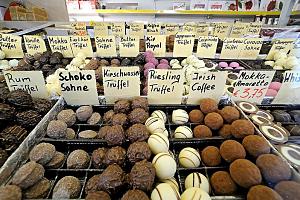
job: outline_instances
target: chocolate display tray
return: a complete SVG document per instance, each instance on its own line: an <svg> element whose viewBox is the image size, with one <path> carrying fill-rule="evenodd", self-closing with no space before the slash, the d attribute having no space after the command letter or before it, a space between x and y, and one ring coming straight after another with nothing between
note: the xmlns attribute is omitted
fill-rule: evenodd
<svg viewBox="0 0 300 200"><path fill-rule="evenodd" d="M235 59L209 59L212 61L218 64L218 63L223 62L227 62L229 64L231 62L235 62L239 63L240 66L245 68L245 70L249 70L251 69L250 66L245 63L241 60ZM223 69L221 70L228 71L234 71L238 72L241 70L227 69Z"/></svg>

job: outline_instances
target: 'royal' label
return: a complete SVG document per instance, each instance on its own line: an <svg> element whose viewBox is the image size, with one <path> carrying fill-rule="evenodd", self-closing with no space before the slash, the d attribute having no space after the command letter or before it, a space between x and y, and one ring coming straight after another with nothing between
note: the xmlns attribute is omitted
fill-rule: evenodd
<svg viewBox="0 0 300 200"><path fill-rule="evenodd" d="M164 35L149 35L145 37L145 43L146 51L150 50L150 51L154 52L154 55L158 57L165 57L166 49L166 36Z"/></svg>

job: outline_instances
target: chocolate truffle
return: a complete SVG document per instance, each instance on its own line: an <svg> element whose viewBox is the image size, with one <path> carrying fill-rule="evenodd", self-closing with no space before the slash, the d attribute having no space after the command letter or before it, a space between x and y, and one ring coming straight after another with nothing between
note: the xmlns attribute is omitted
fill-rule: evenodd
<svg viewBox="0 0 300 200"><path fill-rule="evenodd" d="M76 120L76 113L71 109L66 109L61 111L60 111L57 116L57 119L60 120L64 121L67 125L69 127L73 126L75 124Z"/></svg>
<svg viewBox="0 0 300 200"><path fill-rule="evenodd" d="M105 134L105 139L110 146L121 145L125 142L125 135L123 127L120 125L116 125L111 127L109 132L107 132L106 136Z"/></svg>
<svg viewBox="0 0 300 200"><path fill-rule="evenodd" d="M111 200L111 199L108 193L107 193L103 191L96 191L94 192L89 192L85 198L85 200Z"/></svg>
<svg viewBox="0 0 300 200"><path fill-rule="evenodd" d="M144 141L148 139L150 134L149 133L145 125L141 124L134 124L126 131L126 135L130 142L132 143L138 141Z"/></svg>
<svg viewBox="0 0 300 200"><path fill-rule="evenodd" d="M20 89L19 89L12 91L8 94L7 99L8 103L9 103L14 106L16 106L22 108L28 108L32 106L33 106L33 100L31 96L26 92Z"/></svg>
<svg viewBox="0 0 300 200"><path fill-rule="evenodd" d="M50 181L48 179L44 178L41 179L41 180L34 185L24 191L24 195L23 197L27 199L42 199L46 197L50 189L51 185Z"/></svg>
<svg viewBox="0 0 300 200"><path fill-rule="evenodd" d="M56 183L56 184L53 190L52 198L55 199L77 199L80 193L81 185L79 179L73 176L66 176L62 178Z"/></svg>
<svg viewBox="0 0 300 200"><path fill-rule="evenodd" d="M7 151L0 148L0 167L4 164L8 157Z"/></svg>
<svg viewBox="0 0 300 200"><path fill-rule="evenodd" d="M150 191L152 188L154 182L155 176L155 169L151 163L145 160L138 162L133 166L129 175L130 183L132 185L133 189L139 189L145 191Z"/></svg>
<svg viewBox="0 0 300 200"><path fill-rule="evenodd" d="M19 186L22 189L26 189L33 185L43 178L45 170L44 170L43 166L33 161L27 163L26 164L19 168L12 178L11 183L11 184Z"/></svg>
<svg viewBox="0 0 300 200"><path fill-rule="evenodd" d="M0 120L4 120L8 121L13 119L15 112L15 108L7 104L0 103Z"/></svg>
<svg viewBox="0 0 300 200"><path fill-rule="evenodd" d="M104 139L107 133L110 132L111 127L109 126L105 126L101 127L98 133L98 138L100 139Z"/></svg>
<svg viewBox="0 0 300 200"><path fill-rule="evenodd" d="M103 167L104 160L107 150L106 148L99 148L95 150L94 150L92 154L92 163L94 167L98 169L102 167Z"/></svg>
<svg viewBox="0 0 300 200"><path fill-rule="evenodd" d="M251 187L247 195L247 200L283 200L279 194L277 192L270 188L266 186L262 185L258 185Z"/></svg>
<svg viewBox="0 0 300 200"><path fill-rule="evenodd" d="M290 111L289 113L295 122L300 122L300 110L292 110L294 111Z"/></svg>
<svg viewBox="0 0 300 200"><path fill-rule="evenodd" d="M79 149L77 150L75 150L70 153L67 159L67 168L70 169L82 169L87 168L89 164L90 158L87 152L83 150Z"/></svg>
<svg viewBox="0 0 300 200"><path fill-rule="evenodd" d="M103 118L104 123L109 124L113 123L112 122L112 119L114 115L115 114L113 110L108 110L110 111L105 112Z"/></svg>
<svg viewBox="0 0 300 200"><path fill-rule="evenodd" d="M263 154L258 157L256 161L256 164L260 170L264 178L267 182L273 183L277 183L281 181L288 180L291 178L291 170L288 164L282 159L278 156L271 154Z"/></svg>
<svg viewBox="0 0 300 200"><path fill-rule="evenodd" d="M65 156L63 153L56 151L53 157L50 162L48 162L45 166L45 167L53 169L56 169L62 166L63 162L64 162Z"/></svg>
<svg viewBox="0 0 300 200"><path fill-rule="evenodd" d="M118 59L115 58L111 60L111 65L114 65L119 66L120 64L120 63L119 59Z"/></svg>
<svg viewBox="0 0 300 200"><path fill-rule="evenodd" d="M109 64L109 62L107 60L103 59L102 58L99 62L100 65L103 66L108 66Z"/></svg>
<svg viewBox="0 0 300 200"><path fill-rule="evenodd" d="M91 117L87 120L87 123L90 125L94 125L100 122L101 118L101 116L98 112L94 112Z"/></svg>
<svg viewBox="0 0 300 200"><path fill-rule="evenodd" d="M117 125L126 126L128 123L128 119L126 114L122 113L118 113L114 115L112 119L112 125Z"/></svg>
<svg viewBox="0 0 300 200"><path fill-rule="evenodd" d="M28 133L26 129L22 128L23 127L16 125L12 125L14 126L9 126L3 130L0 134L0 144L8 151L12 151L16 149L23 140L24 140Z"/></svg>
<svg viewBox="0 0 300 200"><path fill-rule="evenodd" d="M49 100L45 99L38 98L34 98L33 100L34 106L34 111L35 109L38 113L39 111L39 114L44 115L52 108L52 104Z"/></svg>
<svg viewBox="0 0 300 200"><path fill-rule="evenodd" d="M194 137L199 138L213 137L212 136L212 131L209 129L210 128L204 125L197 125L193 130Z"/></svg>
<svg viewBox="0 0 300 200"><path fill-rule="evenodd" d="M70 140L75 138L76 136L76 134L74 130L70 128L67 128L66 133L66 134L65 138Z"/></svg>
<svg viewBox="0 0 300 200"><path fill-rule="evenodd" d="M242 144L248 153L249 154L255 158L262 154L266 154L270 153L271 148L270 147L268 143L264 138L257 135L250 135L248 136L247 136L243 139Z"/></svg>
<svg viewBox="0 0 300 200"><path fill-rule="evenodd" d="M90 62L86 64L84 68L86 70L96 70L98 68L99 62L97 59L92 59L89 61Z"/></svg>
<svg viewBox="0 0 300 200"><path fill-rule="evenodd" d="M56 150L54 145L49 143L41 143L37 145L30 151L29 156L30 160L33 161L34 161L42 165L44 165L51 161L55 154Z"/></svg>
<svg viewBox="0 0 300 200"><path fill-rule="evenodd" d="M203 122L204 116L202 112L198 109L196 109L192 110L189 114L189 118L190 122L195 123L201 123Z"/></svg>
<svg viewBox="0 0 300 200"><path fill-rule="evenodd" d="M150 200L146 193L144 193L144 192L140 190L134 189L135 190L130 190L125 193L121 199L122 200Z"/></svg>
<svg viewBox="0 0 300 200"><path fill-rule="evenodd" d="M121 167L119 165L115 164L111 165L109 165L103 172L100 176L98 183L98 186L100 190L103 190L107 192L112 194L118 191L123 186L125 178L125 174Z"/></svg>
<svg viewBox="0 0 300 200"><path fill-rule="evenodd" d="M53 120L49 122L46 132L47 135L51 138L57 139L61 138L65 138L67 129L67 125L64 121L58 120Z"/></svg>
<svg viewBox="0 0 300 200"><path fill-rule="evenodd" d="M93 108L90 106L83 106L79 107L76 111L76 115L78 120L82 122L87 121L91 116L93 112Z"/></svg>
<svg viewBox="0 0 300 200"><path fill-rule="evenodd" d="M148 100L146 98L142 97L137 97L133 99L131 105L131 106L133 110L137 108L141 108L145 110L146 111L150 110L149 109L148 105L149 107Z"/></svg>
<svg viewBox="0 0 300 200"><path fill-rule="evenodd" d="M218 148L214 146L208 146L202 150L201 155L202 160L206 166L211 166L209 167L218 166L221 162L221 157L220 152Z"/></svg>
<svg viewBox="0 0 300 200"><path fill-rule="evenodd" d="M272 114L275 120L275 121L280 122L289 122L291 121L291 117L290 114L283 110L275 110L271 112L273 113Z"/></svg>
<svg viewBox="0 0 300 200"><path fill-rule="evenodd" d="M141 161L145 159L145 160L149 160L151 156L151 151L147 143L145 142L133 142L129 147L127 151L127 156L130 162L133 164L137 162Z"/></svg>
<svg viewBox="0 0 300 200"><path fill-rule="evenodd" d="M33 110L29 110L21 112L16 114L17 121L20 125L24 127L28 127L31 128L35 126L39 123L42 118L42 116L37 112Z"/></svg>
<svg viewBox="0 0 300 200"><path fill-rule="evenodd" d="M128 58L124 58L121 62L121 66L129 66L131 64L131 60Z"/></svg>
<svg viewBox="0 0 300 200"><path fill-rule="evenodd" d="M90 178L87 182L85 186L85 193L87 194L91 192L95 192L99 190L98 187L98 183L100 179L100 173L99 175L95 175Z"/></svg>
<svg viewBox="0 0 300 200"><path fill-rule="evenodd" d="M79 132L78 137L84 139L93 139L97 137L97 132L96 132L92 130L87 130Z"/></svg>
<svg viewBox="0 0 300 200"><path fill-rule="evenodd" d="M115 102L114 107L114 112L119 113L128 113L130 110L130 103L129 101L125 99L120 99L122 100L117 100L119 101Z"/></svg>
<svg viewBox="0 0 300 200"><path fill-rule="evenodd" d="M106 165L117 164L120 166L123 166L125 161L126 155L126 150L123 148L119 146L115 146L117 147L113 147L109 149L108 149L104 157L104 162Z"/></svg>
<svg viewBox="0 0 300 200"><path fill-rule="evenodd" d="M249 135L254 135L254 126L249 121L244 119L240 119L233 122L231 126L231 134L236 138L243 138Z"/></svg>
<svg viewBox="0 0 300 200"><path fill-rule="evenodd" d="M22 198L22 193L21 188L15 185L8 185L0 187L0 199L5 200L21 200Z"/></svg>
<svg viewBox="0 0 300 200"><path fill-rule="evenodd" d="M225 161L230 163L237 159L242 159L246 157L246 152L243 146L238 142L234 140L227 140L223 142L220 147L220 153L222 157Z"/></svg>
<svg viewBox="0 0 300 200"><path fill-rule="evenodd" d="M203 113L206 114L213 112L216 112L218 109L218 105L216 101L212 99L208 98L203 98L205 99L201 99L200 104L200 108Z"/></svg>
<svg viewBox="0 0 300 200"><path fill-rule="evenodd" d="M290 133L291 136L300 136L300 125L289 125L285 127Z"/></svg>
<svg viewBox="0 0 300 200"><path fill-rule="evenodd" d="M240 114L238 110L235 107L231 106L226 106L219 112L225 121L225 122L230 123L231 123L236 120L240 118Z"/></svg>
<svg viewBox="0 0 300 200"><path fill-rule="evenodd" d="M210 180L211 184L212 187L215 193L219 195L230 195L234 194L237 190L237 187L235 183L232 179L229 173L225 171L220 171L216 172L212 175Z"/></svg>
<svg viewBox="0 0 300 200"><path fill-rule="evenodd" d="M300 189L300 183L293 181L280 181L275 187L275 191L279 193L281 197L285 200L298 200L298 199L300 196L300 192L299 187Z"/></svg>
<svg viewBox="0 0 300 200"><path fill-rule="evenodd" d="M205 125L212 129L212 130L216 130L221 128L223 125L223 119L221 115L217 113L213 112L208 114L207 114L204 119L204 121Z"/></svg>
<svg viewBox="0 0 300 200"><path fill-rule="evenodd" d="M219 135L224 138L230 138L232 136L231 133L231 125L227 124L224 124L223 126L218 132Z"/></svg>
<svg viewBox="0 0 300 200"><path fill-rule="evenodd" d="M128 114L129 121L133 124L140 123L140 124L144 124L149 117L149 113L143 109L141 108L137 108L130 112L129 116Z"/></svg>

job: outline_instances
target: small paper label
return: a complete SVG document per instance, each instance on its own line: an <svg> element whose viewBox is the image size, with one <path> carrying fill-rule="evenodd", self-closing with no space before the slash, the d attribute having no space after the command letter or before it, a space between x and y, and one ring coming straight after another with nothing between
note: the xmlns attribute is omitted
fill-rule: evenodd
<svg viewBox="0 0 300 200"><path fill-rule="evenodd" d="M28 92L32 97L39 98L48 98L47 90L46 90L44 77L41 71L4 71L4 74L6 82L10 91L15 91L13 90L21 89Z"/></svg>
<svg viewBox="0 0 300 200"><path fill-rule="evenodd" d="M117 56L116 47L116 45L115 36L96 36L95 39L96 47L97 51L97 55L100 57L112 57Z"/></svg>
<svg viewBox="0 0 300 200"><path fill-rule="evenodd" d="M236 81L233 93L232 98L235 101L245 101L252 102L257 104L261 103L265 95L275 73L275 71L240 71L237 81Z"/></svg>
<svg viewBox="0 0 300 200"><path fill-rule="evenodd" d="M67 104L72 105L98 105L99 103L97 91L96 86L95 71L93 70L83 70L81 71L60 71L59 74L59 78L62 94L62 95L67 103Z"/></svg>
<svg viewBox="0 0 300 200"><path fill-rule="evenodd" d="M140 39L144 38L144 23L131 23L130 26L130 35L137 36L139 36Z"/></svg>
<svg viewBox="0 0 300 200"><path fill-rule="evenodd" d="M117 100L121 98L130 98L135 97L140 95L140 71L139 67L103 67L102 69L103 79L104 93L106 98L106 102L110 103L114 103Z"/></svg>
<svg viewBox="0 0 300 200"><path fill-rule="evenodd" d="M224 93L224 90L227 77L227 73L226 71L214 72L209 72L195 71L192 73L192 77L191 81L187 104L199 104L200 100L209 96L209 97L219 101L221 97Z"/></svg>
<svg viewBox="0 0 300 200"><path fill-rule="evenodd" d="M229 37L236 38L244 37L244 35L247 31L247 27L246 23L235 23L235 25L234 23L231 31Z"/></svg>
<svg viewBox="0 0 300 200"><path fill-rule="evenodd" d="M231 28L231 23L217 23L214 28L214 31L213 36L215 36L222 40L229 35Z"/></svg>
<svg viewBox="0 0 300 200"><path fill-rule="evenodd" d="M108 23L104 22L95 22L94 27L94 35L97 36L108 36Z"/></svg>
<svg viewBox="0 0 300 200"><path fill-rule="evenodd" d="M93 57L93 52L91 44L90 37L88 36L71 36L70 38L70 42L74 57L75 56L79 53L79 52L84 53L86 57Z"/></svg>
<svg viewBox="0 0 300 200"><path fill-rule="evenodd" d="M161 24L157 23L150 23L148 24L147 25L147 35L160 35L161 33Z"/></svg>
<svg viewBox="0 0 300 200"><path fill-rule="evenodd" d="M154 52L154 55L158 57L165 57L166 49L166 36L164 35L150 35L146 36L145 47L146 45L146 51L150 50L150 51Z"/></svg>
<svg viewBox="0 0 300 200"><path fill-rule="evenodd" d="M246 59L253 60L257 59L258 56L261 49L263 43L263 39L261 38L248 38L250 39L245 39L244 44L241 51L240 50L239 59Z"/></svg>
<svg viewBox="0 0 300 200"><path fill-rule="evenodd" d="M220 59L237 59L244 44L244 38L225 38L223 44L221 52Z"/></svg>
<svg viewBox="0 0 300 200"><path fill-rule="evenodd" d="M168 24L170 23L166 24L165 25L165 30L164 28L165 35L176 35L178 33L179 29L179 28L178 24L173 24L175 23L171 24L172 23Z"/></svg>
<svg viewBox="0 0 300 200"><path fill-rule="evenodd" d="M208 36L209 34L209 24L199 24L196 28L196 35L197 37L204 36Z"/></svg>
<svg viewBox="0 0 300 200"><path fill-rule="evenodd" d="M218 38L213 36L200 36L198 39L197 52L197 56L203 58L215 58L216 51L218 42Z"/></svg>
<svg viewBox="0 0 300 200"><path fill-rule="evenodd" d="M296 56L299 60L300 56L300 39L297 39L295 42L295 44L292 50L290 51L289 55L292 56Z"/></svg>
<svg viewBox="0 0 300 200"><path fill-rule="evenodd" d="M119 47L120 56L123 57L136 57L139 53L139 36L125 36L120 38Z"/></svg>
<svg viewBox="0 0 300 200"><path fill-rule="evenodd" d="M175 35L174 46L173 53L173 57L187 57L191 55L192 55L193 51L194 43L195 36L190 34L177 34Z"/></svg>
<svg viewBox="0 0 300 200"><path fill-rule="evenodd" d="M47 49L44 41L42 37L41 36L29 35L25 35L23 36L24 40L26 49L28 54L33 55L36 53L42 53L46 51L47 51Z"/></svg>
<svg viewBox="0 0 300 200"><path fill-rule="evenodd" d="M184 24L186 25L183 25L182 31L185 32L192 34L196 34L196 25L188 24Z"/></svg>
<svg viewBox="0 0 300 200"><path fill-rule="evenodd" d="M274 42L268 54L267 59L271 59L271 58L275 51L279 51L285 53L289 53L287 52L294 48L295 39L277 39L272 41Z"/></svg>
<svg viewBox="0 0 300 200"><path fill-rule="evenodd" d="M247 28L247 33L246 31L247 35L254 37L252 36L259 36L260 32L261 32L262 24L262 23L253 22L252 24L251 22Z"/></svg>
<svg viewBox="0 0 300 200"><path fill-rule="evenodd" d="M125 36L125 23L123 22L114 22L111 27L112 33L112 35L117 36Z"/></svg>
<svg viewBox="0 0 300 200"><path fill-rule="evenodd" d="M73 29L73 33L74 33L73 35L83 36L87 35L86 24L85 22L74 22L76 23L71 23L71 25Z"/></svg>
<svg viewBox="0 0 300 200"><path fill-rule="evenodd" d="M24 56L22 48L22 37L10 34L0 34L0 49L5 53L5 57L8 58L21 58Z"/></svg>
<svg viewBox="0 0 300 200"><path fill-rule="evenodd" d="M63 56L67 58L74 57L73 54L72 49L70 43L70 37L68 36L48 36L48 40L49 44L50 47L52 52L60 52L64 55Z"/></svg>
<svg viewBox="0 0 300 200"><path fill-rule="evenodd" d="M182 98L183 88L184 90L183 81L183 70L175 70L155 69L151 69L150 71L149 69L148 80L148 100L150 104L181 104Z"/></svg>

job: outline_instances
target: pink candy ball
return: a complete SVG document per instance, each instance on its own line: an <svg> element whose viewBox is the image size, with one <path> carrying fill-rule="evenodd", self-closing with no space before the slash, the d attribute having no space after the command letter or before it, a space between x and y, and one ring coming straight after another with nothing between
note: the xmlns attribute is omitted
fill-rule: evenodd
<svg viewBox="0 0 300 200"><path fill-rule="evenodd" d="M227 67L224 69L234 69L231 67Z"/></svg>
<svg viewBox="0 0 300 200"><path fill-rule="evenodd" d="M150 62L150 60L154 58L153 56L146 56L145 59L146 62Z"/></svg>
<svg viewBox="0 0 300 200"><path fill-rule="evenodd" d="M171 67L167 64L159 64L157 67L157 69L168 69Z"/></svg>
<svg viewBox="0 0 300 200"><path fill-rule="evenodd" d="M235 68L239 67L240 66L239 63L235 62L231 62L229 65L230 67Z"/></svg>
<svg viewBox="0 0 300 200"><path fill-rule="evenodd" d="M168 65L169 64L168 60L164 59L161 59L160 62L160 64L167 64Z"/></svg>
<svg viewBox="0 0 300 200"><path fill-rule="evenodd" d="M158 60L155 58L151 58L149 61L149 62L154 64L156 67L159 63Z"/></svg>
<svg viewBox="0 0 300 200"><path fill-rule="evenodd" d="M145 52L144 55L145 56L147 57L148 56L154 57L154 53L150 50L149 50Z"/></svg>
<svg viewBox="0 0 300 200"><path fill-rule="evenodd" d="M228 67L228 63L226 62L220 62L218 65L219 67L224 68Z"/></svg>
<svg viewBox="0 0 300 200"><path fill-rule="evenodd" d="M240 66L235 68L237 70L242 70L246 68Z"/></svg>
<svg viewBox="0 0 300 200"><path fill-rule="evenodd" d="M280 87L281 87L282 83L278 82L271 82L269 86L269 89L272 89L276 91L279 91Z"/></svg>
<svg viewBox="0 0 300 200"><path fill-rule="evenodd" d="M144 70L147 69L155 69L155 65L154 64L149 62L150 63L146 63L144 66Z"/></svg>
<svg viewBox="0 0 300 200"><path fill-rule="evenodd" d="M272 89L268 89L265 96L271 97L275 97L277 95L277 91Z"/></svg>

